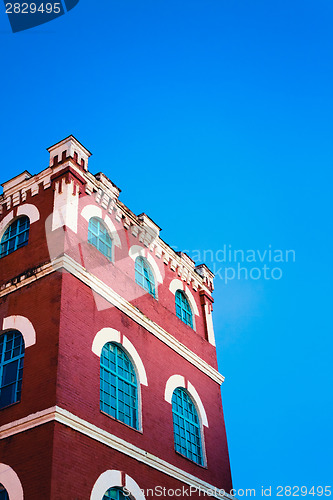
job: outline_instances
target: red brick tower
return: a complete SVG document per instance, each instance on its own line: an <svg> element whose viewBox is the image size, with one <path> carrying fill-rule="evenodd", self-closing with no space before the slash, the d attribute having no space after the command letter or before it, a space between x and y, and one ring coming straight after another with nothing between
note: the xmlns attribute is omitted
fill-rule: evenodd
<svg viewBox="0 0 333 500"><path fill-rule="evenodd" d="M159 236L160 228L144 213L136 217L118 198L120 191L103 173L92 175L88 169L89 151L71 136L48 149L51 161L47 169L32 177L27 171L4 183L0 205L0 500L87 500L165 498L201 498L205 496L228 499L232 486L220 391L223 376L218 372L212 318L213 275L205 265L197 266L186 254L174 252Z"/></svg>

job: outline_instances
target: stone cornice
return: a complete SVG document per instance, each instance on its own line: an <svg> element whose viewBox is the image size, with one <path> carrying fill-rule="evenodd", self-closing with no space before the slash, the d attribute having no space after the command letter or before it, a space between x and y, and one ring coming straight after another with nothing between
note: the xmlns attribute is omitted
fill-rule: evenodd
<svg viewBox="0 0 333 500"><path fill-rule="evenodd" d="M151 226L145 219L136 215L118 199L120 191L104 174L100 173L95 176L88 171L84 171L70 158L46 169L39 173L14 185L5 191L0 197L0 216L3 210L4 202L9 210L25 201L29 190L32 196L38 195L41 182L44 190L51 186L53 178L63 170L69 167L81 178L85 180L85 191L87 195L93 195L96 203L113 215L118 222L122 222L124 229L130 231L134 237L138 237L140 243L147 247L157 258L162 259L164 263L195 291L202 288L211 294L213 290L213 274L209 271L202 272L202 266L197 266L198 272L189 257L174 250L159 237L159 231L152 231Z"/></svg>
<svg viewBox="0 0 333 500"><path fill-rule="evenodd" d="M107 446L165 474L182 482L196 488L204 494L204 492L210 496L222 500L234 500L234 497L226 493L222 494L220 489L193 475L188 473L174 465L169 463L154 455L104 430L60 407L54 406L5 425L0 427L0 439L5 439L9 437L29 430L44 424L55 421ZM214 494L208 494L208 492L214 492Z"/></svg>
<svg viewBox="0 0 333 500"><path fill-rule="evenodd" d="M0 289L0 298L53 272L63 269L67 271L100 295L106 300L148 331L217 383L220 384L224 381L224 377L210 365L187 347L176 339L163 328L151 320L138 309L118 294L111 288L98 278L90 273L83 267L69 256L64 255L50 262L42 265L34 270L19 276L7 283L2 285Z"/></svg>

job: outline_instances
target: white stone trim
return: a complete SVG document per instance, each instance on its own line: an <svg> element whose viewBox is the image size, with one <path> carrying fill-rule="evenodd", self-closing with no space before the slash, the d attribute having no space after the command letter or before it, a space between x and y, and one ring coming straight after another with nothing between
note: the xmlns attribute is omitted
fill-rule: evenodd
<svg viewBox="0 0 333 500"><path fill-rule="evenodd" d="M166 383L165 392L164 397L167 402L171 404L172 402L172 397L174 390L178 387L184 387L185 389L185 379L183 376L175 374L170 377L169 378Z"/></svg>
<svg viewBox="0 0 333 500"><path fill-rule="evenodd" d="M35 205L31 205L29 202L24 205L20 205L17 210L17 217L21 217L22 215L26 215L30 220L30 224L32 224L40 219L39 210ZM7 228L11 221L15 219L13 209L10 213L5 216L0 223L0 240L3 233Z"/></svg>
<svg viewBox="0 0 333 500"><path fill-rule="evenodd" d="M36 206L31 204L25 204L18 207L17 212L17 217L26 215L29 219L31 224L39 220L40 216L39 212ZM0 242L4 232L10 224L10 223L16 219L14 216L14 212L13 210L5 216L0 223Z"/></svg>
<svg viewBox="0 0 333 500"><path fill-rule="evenodd" d="M84 161L84 168L87 172L88 166L88 160L91 154L76 138L71 135L63 140L55 144L46 150L50 153L50 168L53 164L53 160L55 156L58 156L60 162L62 159L62 155L63 151L66 151L66 156L69 157L74 158L75 151L78 155L78 162L81 163L82 158Z"/></svg>
<svg viewBox="0 0 333 500"><path fill-rule="evenodd" d="M204 431L203 426L208 427L207 415L201 400L196 390L192 384L182 376L177 374L170 376L166 384L165 393L165 399L168 403L172 404L172 397L175 390L179 387L183 389L188 392L196 408L199 418L200 424L201 444L202 446L203 460L206 465L207 461L205 446Z"/></svg>
<svg viewBox="0 0 333 500"><path fill-rule="evenodd" d="M108 215L106 215L105 214L104 221L109 230L111 234L112 239L115 245L116 246L120 248L121 248L121 241L120 239L117 231L116 228Z"/></svg>
<svg viewBox="0 0 333 500"><path fill-rule="evenodd" d="M17 315L12 315L14 316L4 317L2 324L2 330L16 330L20 332L24 338L25 348L29 347L36 343L36 333L34 328L31 322L26 317Z"/></svg>
<svg viewBox="0 0 333 500"><path fill-rule="evenodd" d="M163 282L163 278L160 270L158 266L158 265L153 257L146 248L142 247L138 245L132 245L130 249L129 250L129 255L131 259L135 262L136 258L140 256L146 259L151 267L153 272L154 277L156 282L162 284Z"/></svg>
<svg viewBox="0 0 333 500"><path fill-rule="evenodd" d="M189 393L193 400L196 406L200 416L201 420L203 426L208 427L208 422L207 415L200 397L194 386L181 375L176 374L169 377L166 383L165 392L164 396L166 401L172 405L172 396L175 389L179 387L184 388Z"/></svg>
<svg viewBox="0 0 333 500"><path fill-rule="evenodd" d="M185 295L186 296L190 303L192 310L196 316L199 316L199 313L197 305L192 293L188 287L186 285L184 291Z"/></svg>
<svg viewBox="0 0 333 500"><path fill-rule="evenodd" d="M2 203L6 203L9 210L12 206L12 199L17 193L21 193L21 198L24 203L27 191L31 190L32 195L38 194L40 185L43 184L42 189L48 189L51 185L51 175L55 175L61 172L69 166L81 177L83 176L86 181L85 191L90 195L95 191L102 191L107 194L114 204L114 210L129 219L131 224L131 231L138 231L142 226L138 225L138 217L128 211L121 202L117 200L119 193L119 189L107 180L105 182L105 177L102 173L98 179L88 171L82 173L82 169L69 160L56 166L49 167L41 172L18 183L16 182L12 185L10 180L6 182L4 188L4 194L0 196ZM177 266L182 266L186 269L191 280L191 285L195 291L200 283L201 288L211 295L211 288L210 290L211 280L208 284L205 278L197 273L194 268L192 262L188 259L176 254L174 250L158 237L153 240L156 245L156 257L162 257L163 253L163 260L167 263L172 259L175 261ZM159 228L155 225L156 226L158 235Z"/></svg>
<svg viewBox="0 0 333 500"><path fill-rule="evenodd" d="M190 290L181 280L177 279L173 279L170 284L169 286L169 290L175 295L177 291L178 290L182 291L187 299L191 309L192 313L192 327L195 332L196 330L196 323L195 316L199 316L199 313L196 302Z"/></svg>
<svg viewBox="0 0 333 500"><path fill-rule="evenodd" d="M130 356L133 360L138 374L139 380L142 385L148 386L147 377L143 362L137 351L133 345L127 337L123 336L123 342L122 344L124 348L129 354Z"/></svg>
<svg viewBox="0 0 333 500"><path fill-rule="evenodd" d="M146 316L129 302L122 297L98 278L90 273L82 266L69 256L64 255L40 267L33 276L23 277L22 280L14 284L8 283L0 292L0 298L9 294L35 281L56 271L64 269L88 286L111 304L115 306L138 324L147 330L197 368L208 376L217 383L220 384L224 381L224 377L214 368L183 344L178 341L168 332Z"/></svg>
<svg viewBox="0 0 333 500"><path fill-rule="evenodd" d="M0 484L2 484L6 490L8 494L9 500L23 500L24 497L22 485L18 476L14 470L9 466L3 463L0 463Z"/></svg>
<svg viewBox="0 0 333 500"><path fill-rule="evenodd" d="M135 500L145 500L145 497L139 486L134 480L133 478L126 474L125 477L125 487L126 489L131 495Z"/></svg>
<svg viewBox="0 0 333 500"><path fill-rule="evenodd" d="M201 419L202 425L208 428L209 427L208 422L207 415L204 407L200 397L198 393L192 384L188 381L187 384L187 390L191 396L195 403L199 412Z"/></svg>
<svg viewBox="0 0 333 500"><path fill-rule="evenodd" d="M111 470L107 470L100 475L94 485L91 493L90 500L101 500L104 496L107 490L112 487L119 487L119 488L123 487L122 482L122 475L121 471Z"/></svg>
<svg viewBox="0 0 333 500"><path fill-rule="evenodd" d="M122 297L98 278L90 273L71 257L64 255L62 258L53 260L54 269L65 269L86 284L93 290L119 309L136 322L152 333L175 351L193 364L199 369L210 376L214 380L219 383L223 382L224 377L220 374L206 362L188 348L182 344L164 329L151 320L129 302Z"/></svg>
<svg viewBox="0 0 333 500"><path fill-rule="evenodd" d="M200 316L198 309L198 307L194 297L188 286L185 286L185 288L184 292L191 306L192 310L196 316Z"/></svg>
<svg viewBox="0 0 333 500"><path fill-rule="evenodd" d="M207 329L208 341L214 346L216 345L215 338L213 323L211 307L210 305L206 303L204 307L205 312Z"/></svg>
<svg viewBox="0 0 333 500"><path fill-rule="evenodd" d="M102 215L102 211L101 207L91 204L87 205L81 210L81 215L89 224L89 220L93 217L97 217L101 219L103 219Z"/></svg>
<svg viewBox="0 0 333 500"><path fill-rule="evenodd" d="M147 249L138 245L132 245L129 250L129 255L131 259L135 262L136 258L140 256L142 257L146 257Z"/></svg>
<svg viewBox="0 0 333 500"><path fill-rule="evenodd" d="M0 237L2 237L3 230L4 231L7 227L7 226L14 217L13 215L13 211L12 211L6 215L2 220L0 223Z"/></svg>
<svg viewBox="0 0 333 500"><path fill-rule="evenodd" d="M32 414L22 419L4 425L0 427L0 439L4 439L21 432L34 428L47 422L55 421L70 428L128 456L188 485L198 488L203 492L209 492L216 490L214 486L181 469L138 447L78 417L66 410L59 407L52 407L37 413ZM220 500L235 500L232 496L227 494L221 495L217 487L217 492L213 495Z"/></svg>
<svg viewBox="0 0 333 500"><path fill-rule="evenodd" d="M102 208L93 204L89 204L84 207L81 212L81 216L89 223L89 221L92 217L96 217L100 218L104 222L108 229L110 233L111 238L114 245L121 248L121 241L118 234L117 230L114 225L109 216L107 215L103 218Z"/></svg>
<svg viewBox="0 0 333 500"><path fill-rule="evenodd" d="M28 177L24 180L22 180L19 184L8 181L3 185L4 190L4 194L0 196L0 197L4 197L6 201L9 209L11 207L11 203L14 197L21 194L21 199L23 203L26 199L27 195L27 191L30 190L32 195L38 194L39 188L39 184L43 184L43 188L46 189L51 186L51 174L55 174L56 172L50 168L48 168L36 175Z"/></svg>
<svg viewBox="0 0 333 500"><path fill-rule="evenodd" d="M169 290L175 295L176 291L179 290L183 291L183 292L188 300L194 315L199 316L199 313L197 305L192 293L190 290L181 280L177 279L173 279L170 284L169 286Z"/></svg>
<svg viewBox="0 0 333 500"><path fill-rule="evenodd" d="M100 357L103 347L106 343L111 342L115 342L123 346L132 359L135 366L139 381L143 385L148 386L147 377L143 362L137 351L134 346L126 336L121 336L120 332L114 329L110 328L102 328L96 335L93 341L92 348L93 353Z"/></svg>
<svg viewBox="0 0 333 500"><path fill-rule="evenodd" d="M31 174L26 170L25 171L11 179L2 184L3 189L4 193L5 193L9 190L16 187L23 182L28 179L31 178ZM18 192L14 193L17 194Z"/></svg>
<svg viewBox="0 0 333 500"><path fill-rule="evenodd" d="M159 268L156 262L151 254L147 252L146 258L149 264L152 268L157 282L161 284L163 283L163 278Z"/></svg>
<svg viewBox="0 0 333 500"><path fill-rule="evenodd" d="M56 420L56 413L58 408L54 406L47 409L34 413L22 418L0 426L0 439L6 439L6 438L34 428L39 426Z"/></svg>
<svg viewBox="0 0 333 500"><path fill-rule="evenodd" d="M90 500L101 500L105 494L108 489L116 487L120 488L124 488L127 490L126 492L132 499L137 500L145 500L145 497L137 483L129 476L121 471L115 470L107 470L101 474L94 485L90 498ZM124 478L124 484L122 484Z"/></svg>
<svg viewBox="0 0 333 500"><path fill-rule="evenodd" d="M179 289L183 291L184 291L184 284L181 280L177 279L174 279L170 282L169 289L174 296L176 292Z"/></svg>
<svg viewBox="0 0 333 500"><path fill-rule="evenodd" d="M30 218L30 224L34 223L40 219L40 214L38 209L35 205L31 204L23 204L18 207L17 212L17 217L24 215Z"/></svg>
<svg viewBox="0 0 333 500"><path fill-rule="evenodd" d="M79 195L78 191L75 186L74 179L67 183L65 177L54 183L55 184L52 219L52 231L65 226L71 229L75 233L77 233L78 217Z"/></svg>
<svg viewBox="0 0 333 500"><path fill-rule="evenodd" d="M107 327L102 329L95 335L92 346L92 352L100 358L101 354L103 348L105 344L109 342L113 342L120 343L120 332L114 329L110 328Z"/></svg>

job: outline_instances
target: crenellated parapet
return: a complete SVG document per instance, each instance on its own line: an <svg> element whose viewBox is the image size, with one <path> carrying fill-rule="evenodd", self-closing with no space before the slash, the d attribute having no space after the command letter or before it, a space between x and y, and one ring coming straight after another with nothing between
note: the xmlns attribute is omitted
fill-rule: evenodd
<svg viewBox="0 0 333 500"><path fill-rule="evenodd" d="M88 170L88 161L91 153L72 135L47 149L50 154L49 166L38 174L32 175L27 171L2 184L3 193L0 197L0 215L27 201L27 195L34 197L43 191L52 187L54 194L52 229L54 230L65 225L76 233L78 224L79 204L79 198L83 196L92 196L95 203L104 210L118 222L122 224L124 231L127 231L157 259L162 261L167 268L179 279L196 291L205 290L209 295L213 290L213 284L214 274L203 264L197 265L188 255L182 252L177 252L160 238L161 229L146 213L135 214L119 200L120 190L105 174L100 172L94 175Z"/></svg>

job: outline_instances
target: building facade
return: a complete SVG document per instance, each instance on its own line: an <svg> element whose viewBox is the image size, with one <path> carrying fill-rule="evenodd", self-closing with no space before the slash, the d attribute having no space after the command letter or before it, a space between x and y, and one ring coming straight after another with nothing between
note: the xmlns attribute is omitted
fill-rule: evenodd
<svg viewBox="0 0 333 500"><path fill-rule="evenodd" d="M186 254L172 250L160 237L160 228L144 213L136 217L119 199L119 190L102 172L92 176L88 169L89 152L73 135L49 148L50 162L46 169L34 176L26 172L4 183L0 205L0 500L87 500L165 498L201 498L205 496L228 498L232 485L220 389L223 377L218 371L212 317L213 275L205 265L196 265Z"/></svg>

